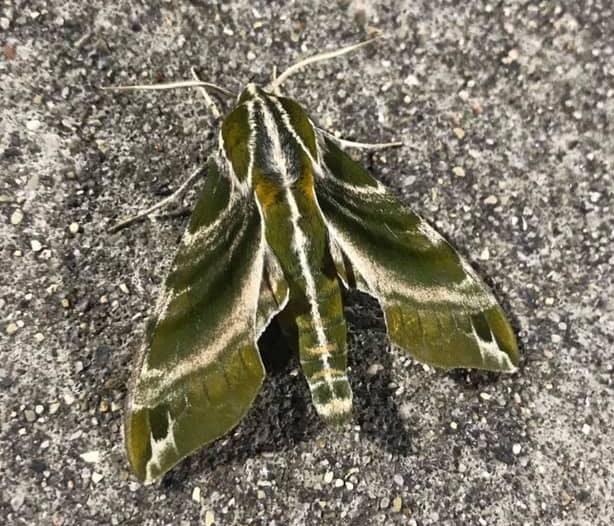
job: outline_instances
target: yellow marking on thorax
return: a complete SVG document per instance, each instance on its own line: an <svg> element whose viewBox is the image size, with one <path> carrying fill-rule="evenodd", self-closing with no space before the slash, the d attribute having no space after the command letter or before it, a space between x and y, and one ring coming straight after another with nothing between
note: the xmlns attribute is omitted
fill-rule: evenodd
<svg viewBox="0 0 614 526"><path fill-rule="evenodd" d="M309 163L308 159L304 159L302 171L300 176L296 183L296 188L300 190L305 196L309 201L315 201L315 193L314 184L313 171Z"/></svg>
<svg viewBox="0 0 614 526"><path fill-rule="evenodd" d="M255 192L258 200L262 208L266 210L270 206L279 202L278 195L281 187L273 182L262 177L256 177L253 183Z"/></svg>

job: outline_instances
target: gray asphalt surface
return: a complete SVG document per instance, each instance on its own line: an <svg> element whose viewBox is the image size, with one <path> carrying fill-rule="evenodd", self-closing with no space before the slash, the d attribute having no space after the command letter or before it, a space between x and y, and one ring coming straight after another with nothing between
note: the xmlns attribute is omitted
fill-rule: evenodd
<svg viewBox="0 0 614 526"><path fill-rule="evenodd" d="M614 15L610 1L520 2L400 2L203 2L3 1L0 7L0 520L4 524L288 525L387 524L434 525L611 525L614 521L613 218ZM216 147L217 127L197 91L109 94L97 90L102 85L188 78L193 65L204 78L238 92L249 80L266 82L275 64L280 70L303 56L360 41L377 28L389 37L353 55L313 67L288 81L285 87L322 125L357 141L403 140L403 148L357 156L376 176L447 235L493 288L513 321L523 351L520 371L510 377L464 371L446 372L427 369L389 348L378 303L360 294L349 295L346 308L355 406L354 426L340 432L327 429L317 419L295 359L285 360L283 347L274 343L268 357L271 373L250 414L233 433L179 465L157 486L143 488L130 474L124 458L120 427L131 360L199 188L198 183L168 218L141 223L111 236L104 231L115 221L167 196Z"/></svg>

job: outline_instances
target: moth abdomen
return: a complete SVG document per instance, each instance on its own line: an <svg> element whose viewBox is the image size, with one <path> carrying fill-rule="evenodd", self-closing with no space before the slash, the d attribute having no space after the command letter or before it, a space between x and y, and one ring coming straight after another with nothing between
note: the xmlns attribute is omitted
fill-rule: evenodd
<svg viewBox="0 0 614 526"><path fill-rule="evenodd" d="M347 375L346 323L343 317L343 309L340 290L337 280L320 273L315 281L316 295L308 310L296 318L299 337L299 356L302 369L309 385L314 405L319 415L325 420L332 423L344 423L351 418L352 394Z"/></svg>

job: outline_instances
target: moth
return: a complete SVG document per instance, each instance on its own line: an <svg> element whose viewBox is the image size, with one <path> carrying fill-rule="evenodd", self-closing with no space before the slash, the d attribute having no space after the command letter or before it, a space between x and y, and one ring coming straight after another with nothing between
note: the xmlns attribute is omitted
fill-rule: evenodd
<svg viewBox="0 0 614 526"><path fill-rule="evenodd" d="M519 358L515 337L498 302L467 262L436 231L341 149L345 143L321 129L297 102L278 93L282 82L305 65L356 49L370 41L313 57L294 65L264 87L250 82L221 122L219 148L208 164L205 182L148 326L128 395L124 426L127 457L138 478L147 483L157 480L183 458L233 429L250 408L266 374L258 349L258 339L275 316L288 336L297 339L300 362L316 412L328 423L341 424L351 419L352 393L347 374L346 322L343 315L342 288L361 290L377 299L383 311L389 340L418 361L441 368L475 368L506 372L516 371ZM209 91L230 92L197 80L150 86L126 86L121 89L163 89L188 86L201 88L215 110Z"/></svg>

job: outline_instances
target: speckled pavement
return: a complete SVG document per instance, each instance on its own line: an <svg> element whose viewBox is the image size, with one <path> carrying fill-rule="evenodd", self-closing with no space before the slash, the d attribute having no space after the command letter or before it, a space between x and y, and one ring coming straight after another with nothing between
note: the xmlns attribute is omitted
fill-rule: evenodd
<svg viewBox="0 0 614 526"><path fill-rule="evenodd" d="M614 13L611 2L442 1L210 2L0 1L0 523L10 525L371 525L610 525L614 523L613 218ZM114 94L99 91L103 85L189 78L191 65L205 78L237 91L250 80L266 82L274 64L281 69L303 56L360 41L379 29L388 37L353 55L313 67L287 81L284 92L298 99L323 126L362 141L403 140L403 148L356 156L380 179L447 236L491 285L513 321L522 349L521 368L512 376L428 369L388 348L382 315L375 301L358 293L347 296L352 387L355 393L354 425L340 432L327 429L318 421L296 362L271 335L266 353L271 373L251 412L233 433L179 465L158 486L142 487L130 473L124 458L120 427L130 363L201 182L164 219L142 222L111 236L106 231L114 222L167 196L216 146L217 129L198 91Z"/></svg>

